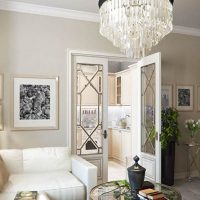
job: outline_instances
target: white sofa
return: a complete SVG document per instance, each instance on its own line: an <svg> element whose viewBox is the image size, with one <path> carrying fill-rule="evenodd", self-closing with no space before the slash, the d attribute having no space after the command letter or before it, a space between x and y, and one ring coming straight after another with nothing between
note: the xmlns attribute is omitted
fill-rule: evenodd
<svg viewBox="0 0 200 200"><path fill-rule="evenodd" d="M20 150L18 149L0 150L0 154L3 159L8 170L10 174L9 180L4 189L0 195L0 200L14 200L17 191L33 191L44 192L48 195L51 200L89 200L89 193L92 187L94 187L97 183L97 168L93 165L80 157L75 155L71 157L71 152L70 148L62 147L48 147L44 148L35 148Z"/></svg>

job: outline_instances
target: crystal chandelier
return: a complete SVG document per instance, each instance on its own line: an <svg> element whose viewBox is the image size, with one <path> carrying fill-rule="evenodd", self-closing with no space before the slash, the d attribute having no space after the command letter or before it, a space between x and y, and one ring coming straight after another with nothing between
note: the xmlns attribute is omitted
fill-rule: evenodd
<svg viewBox="0 0 200 200"><path fill-rule="evenodd" d="M139 58L144 57L147 52L154 46L158 44L161 39L172 31L173 27L172 20L173 22L173 4L174 0L99 0L100 16L100 34L108 39L124 53L129 57L135 58Z"/></svg>

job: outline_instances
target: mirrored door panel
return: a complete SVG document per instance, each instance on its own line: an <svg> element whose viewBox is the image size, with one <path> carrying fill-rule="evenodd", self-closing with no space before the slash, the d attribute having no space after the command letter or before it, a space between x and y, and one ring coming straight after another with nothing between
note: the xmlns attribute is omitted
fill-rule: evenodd
<svg viewBox="0 0 200 200"><path fill-rule="evenodd" d="M142 122L141 141L141 148L142 152L150 154L155 155L155 138L156 134L155 127L155 64L150 64L152 65L148 65L141 68L141 84L142 96L141 100L142 118L141 124Z"/></svg>
<svg viewBox="0 0 200 200"><path fill-rule="evenodd" d="M103 96L102 91L103 85L102 87L103 67L102 65L85 64L77 63L76 68L77 81L76 88L77 112L76 117L77 115L77 122L76 126L77 130L77 154L79 155L102 154L102 117L103 119L102 100Z"/></svg>

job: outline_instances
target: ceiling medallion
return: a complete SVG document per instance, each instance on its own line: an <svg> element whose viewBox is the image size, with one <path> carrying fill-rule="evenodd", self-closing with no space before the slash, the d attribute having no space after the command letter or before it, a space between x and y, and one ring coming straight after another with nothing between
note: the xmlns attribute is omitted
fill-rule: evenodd
<svg viewBox="0 0 200 200"><path fill-rule="evenodd" d="M109 40L124 53L129 57L135 58L139 58L144 57L147 52L151 50L151 48L159 43L162 39L165 36L171 32L173 28L173 4L174 0L99 0L100 24L100 34L105 37Z"/></svg>

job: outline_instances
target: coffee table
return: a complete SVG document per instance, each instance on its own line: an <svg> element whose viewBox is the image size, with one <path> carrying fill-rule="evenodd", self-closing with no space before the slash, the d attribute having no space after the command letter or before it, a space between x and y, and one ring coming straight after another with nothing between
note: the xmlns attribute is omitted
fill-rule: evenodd
<svg viewBox="0 0 200 200"><path fill-rule="evenodd" d="M43 193L38 193L37 200L50 200L46 193L42 192Z"/></svg>
<svg viewBox="0 0 200 200"><path fill-rule="evenodd" d="M91 190L90 194L90 198L93 200L118 200L131 199L130 196L130 192L127 188L121 187L120 187L113 182L115 181L110 181L112 182L108 182L98 185ZM155 184L155 189L162 192L168 200L182 200L181 194L176 190L172 187L156 183ZM116 194L119 193L121 194L120 197L115 197L115 193Z"/></svg>

